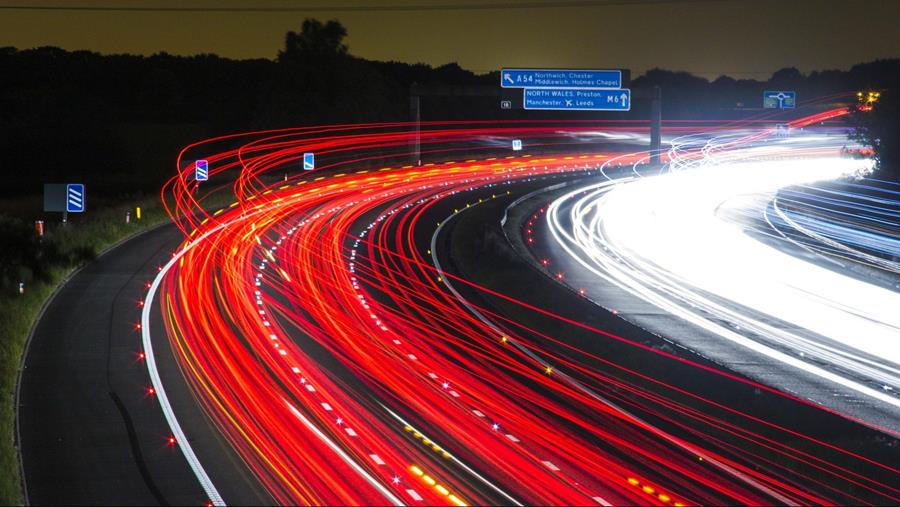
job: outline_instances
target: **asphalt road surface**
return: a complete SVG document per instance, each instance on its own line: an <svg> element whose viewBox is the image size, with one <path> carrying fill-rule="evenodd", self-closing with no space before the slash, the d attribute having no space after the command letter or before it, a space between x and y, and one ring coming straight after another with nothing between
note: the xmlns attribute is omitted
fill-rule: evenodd
<svg viewBox="0 0 900 507"><path fill-rule="evenodd" d="M140 301L146 285L182 237L174 226L164 226L128 240L80 270L58 292L39 321L30 343L21 380L18 420L27 502L36 505L200 505L208 501L177 448L168 444L169 431L155 398L148 392L150 384L144 364L140 358L140 335L135 326L140 316ZM219 480L229 499L237 503L267 503L245 479L245 475L226 449L220 447L201 414L192 407L192 398L178 381L180 376L168 363L167 388L180 407L179 415L191 426L198 440L210 443L209 449L218 453L215 460L207 460L217 472L229 474L232 480Z"/></svg>

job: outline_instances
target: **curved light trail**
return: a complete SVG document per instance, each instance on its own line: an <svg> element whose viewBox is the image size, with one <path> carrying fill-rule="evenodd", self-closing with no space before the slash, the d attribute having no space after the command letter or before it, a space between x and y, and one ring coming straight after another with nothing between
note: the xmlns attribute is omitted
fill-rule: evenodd
<svg viewBox="0 0 900 507"><path fill-rule="evenodd" d="M566 328L590 333L599 340L623 343L652 360L688 368L739 389L760 389L789 402L804 403L791 396L508 298L523 309L556 321L555 331L540 329L448 289L445 280L495 299L504 296L437 267L433 243L436 226L479 206L539 187L592 175L609 154L583 148L583 139L627 135L635 129L596 122L573 126L541 121L530 125L427 124L421 135L423 152L439 160L463 153L473 158L414 166L377 166L378 161L405 156L413 135L401 124L320 127L238 135L210 140L185 149L208 159L211 179L238 197L225 207L203 207L210 194L197 185L188 166L163 189L174 219L187 239L154 283L144 321L145 340L168 340L181 371L203 412L261 485L278 504L651 504L655 505L900 502L896 468L773 421L617 363L616 359L582 351L566 342ZM555 154L496 157L498 139L525 138L527 147ZM291 171L308 150L326 165L311 173ZM645 156L637 154L618 158L631 164Z"/></svg>
<svg viewBox="0 0 900 507"><path fill-rule="evenodd" d="M651 177L613 180L572 190L552 203L547 213L551 231L558 244L587 269L639 297L725 339L898 408L900 399L892 392L900 386L900 292L834 270L829 265L799 257L759 237L757 222L775 215L780 223L865 262L896 271L896 262L855 250L839 241L865 241L865 248L896 253L896 240L887 235L827 224L792 213L793 219L780 209L775 195L780 189L860 175L871 171L871 160L842 157L838 149L848 141L843 137L801 136L762 145L739 146L750 142L746 136L733 139L713 138L697 151L680 145L672 150L669 173ZM837 239L826 238L808 229L819 228Z"/></svg>

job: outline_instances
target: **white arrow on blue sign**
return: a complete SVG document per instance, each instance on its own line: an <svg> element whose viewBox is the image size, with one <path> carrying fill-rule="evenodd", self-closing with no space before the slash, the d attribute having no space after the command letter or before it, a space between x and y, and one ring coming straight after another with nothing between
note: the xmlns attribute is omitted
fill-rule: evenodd
<svg viewBox="0 0 900 507"><path fill-rule="evenodd" d="M501 74L501 88L580 88L603 89L618 89L622 87L622 70L588 70L566 69L502 69Z"/></svg>
<svg viewBox="0 0 900 507"><path fill-rule="evenodd" d="M207 181L209 177L208 168L208 160L197 160L195 163L195 181Z"/></svg>
<svg viewBox="0 0 900 507"><path fill-rule="evenodd" d="M764 108L792 109L796 107L796 91L767 91L769 90L763 92L764 104Z"/></svg>
<svg viewBox="0 0 900 507"><path fill-rule="evenodd" d="M572 110L595 111L629 111L631 104L631 93L629 89L606 90L594 89L569 88L536 89L526 88L524 92L523 105L525 110Z"/></svg>
<svg viewBox="0 0 900 507"><path fill-rule="evenodd" d="M315 164L314 153L310 152L303 153L303 170L315 170Z"/></svg>
<svg viewBox="0 0 900 507"><path fill-rule="evenodd" d="M66 199L66 212L85 212L85 188L84 184L67 184Z"/></svg>

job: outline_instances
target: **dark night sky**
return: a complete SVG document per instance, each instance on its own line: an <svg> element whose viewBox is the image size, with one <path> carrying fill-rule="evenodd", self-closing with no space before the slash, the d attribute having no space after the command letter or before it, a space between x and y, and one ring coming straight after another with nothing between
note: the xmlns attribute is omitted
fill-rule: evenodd
<svg viewBox="0 0 900 507"><path fill-rule="evenodd" d="M151 53L165 51L175 54L214 53L233 58L275 57L287 30L298 30L303 18L338 19L349 29L348 43L352 54L371 59L441 64L454 61L471 70L483 72L505 66L631 68L636 75L653 66L686 71L712 78L724 73L734 77L765 78L780 67L795 66L804 71L834 68L845 69L853 64L878 58L900 57L900 0L652 0L614 1L609 6L598 0L592 6L504 9L387 11L376 9L384 5L515 4L515 0L339 0L0 0L0 7L17 5L202 7L225 6L253 7L360 6L377 10L342 12L322 10L303 12L161 12L0 10L0 46L33 47L51 44L68 49L88 49L106 53ZM555 0L531 0L527 2L553 5Z"/></svg>

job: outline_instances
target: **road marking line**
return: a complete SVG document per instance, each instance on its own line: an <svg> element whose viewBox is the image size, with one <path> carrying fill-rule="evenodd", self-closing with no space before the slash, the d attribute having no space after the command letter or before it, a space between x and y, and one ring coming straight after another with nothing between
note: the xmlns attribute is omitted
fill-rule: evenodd
<svg viewBox="0 0 900 507"><path fill-rule="evenodd" d="M384 486L368 473L357 463L353 460L339 447L333 442L317 427L313 424L289 402L283 400L296 417L308 428L312 431L324 442L346 463L350 466L364 479L371 485L377 489L390 503L399 506L403 505L403 502Z"/></svg>

